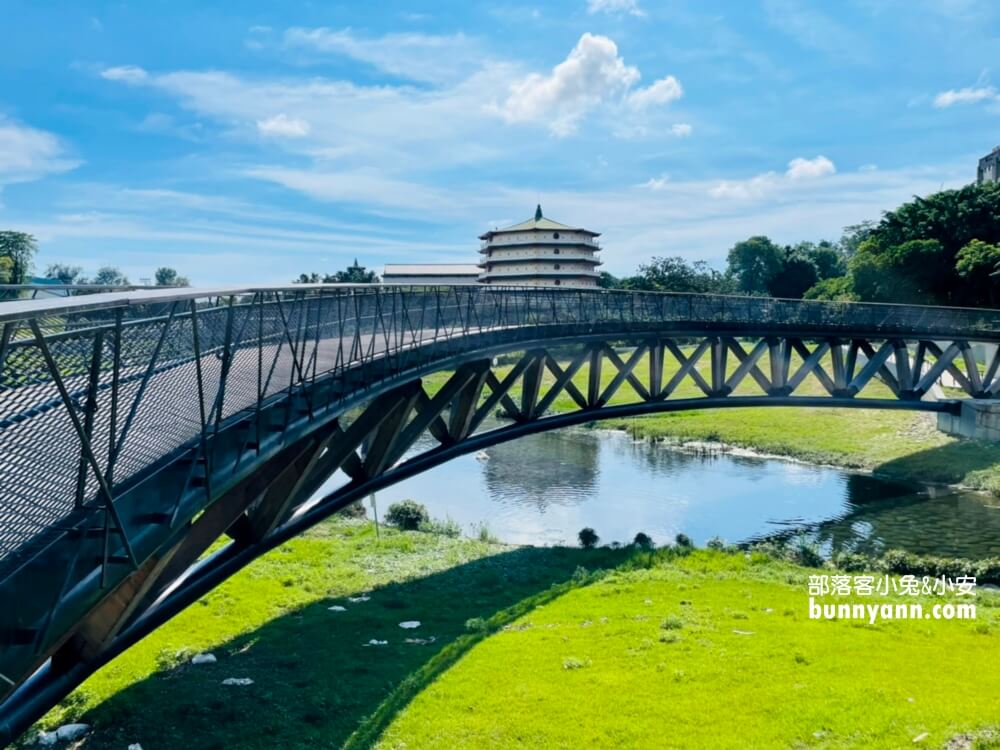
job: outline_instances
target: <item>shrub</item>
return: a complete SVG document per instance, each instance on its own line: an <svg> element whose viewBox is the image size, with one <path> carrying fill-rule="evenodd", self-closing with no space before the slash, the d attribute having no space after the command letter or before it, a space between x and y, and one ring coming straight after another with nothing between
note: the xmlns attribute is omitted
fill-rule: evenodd
<svg viewBox="0 0 1000 750"><path fill-rule="evenodd" d="M367 517L367 512L363 502L359 500L351 503L338 511L338 515L345 517L361 519Z"/></svg>
<svg viewBox="0 0 1000 750"><path fill-rule="evenodd" d="M452 538L460 537L461 529L457 522L447 516L444 520L434 519L424 522L419 525L419 530L423 532L440 535Z"/></svg>
<svg viewBox="0 0 1000 750"><path fill-rule="evenodd" d="M385 518L386 522L404 530L417 530L421 524L429 523L430 517L425 506L412 500L405 500L389 506Z"/></svg>
<svg viewBox="0 0 1000 750"><path fill-rule="evenodd" d="M586 549L593 549L599 541L599 537L595 531L589 527L584 527L578 534L578 539L581 546Z"/></svg>
<svg viewBox="0 0 1000 750"><path fill-rule="evenodd" d="M478 633L482 633L488 631L488 624L486 620L480 617L469 618L465 623L465 627L469 632Z"/></svg>
<svg viewBox="0 0 1000 750"><path fill-rule="evenodd" d="M661 621L660 627L664 630L677 630L683 628L683 621L679 618L675 616L669 616Z"/></svg>
<svg viewBox="0 0 1000 750"><path fill-rule="evenodd" d="M714 536L707 541L706 545L708 549L716 550L721 551L725 549L726 545L725 540L718 536Z"/></svg>
<svg viewBox="0 0 1000 750"><path fill-rule="evenodd" d="M882 557L877 566L880 571L894 573L906 573L912 570L917 560L916 556L910 554L902 550L894 549L886 552Z"/></svg>
<svg viewBox="0 0 1000 750"><path fill-rule="evenodd" d="M682 533L678 533L675 538L675 542L678 547L683 548L690 549L694 547L692 540L686 534Z"/></svg>
<svg viewBox="0 0 1000 750"><path fill-rule="evenodd" d="M590 665L590 660L582 660L575 657L566 657L563 661L563 668L566 670L572 670L586 667Z"/></svg>
<svg viewBox="0 0 1000 750"><path fill-rule="evenodd" d="M641 531L634 536L633 544L638 547L645 549L653 549L655 545L651 537Z"/></svg>
<svg viewBox="0 0 1000 750"><path fill-rule="evenodd" d="M803 538L799 540L789 551L790 560L798 564L807 567L822 567L825 561L817 545Z"/></svg>
<svg viewBox="0 0 1000 750"><path fill-rule="evenodd" d="M498 538L492 534L488 525L485 521L473 526L474 535L480 542L488 544L498 544L500 543Z"/></svg>
<svg viewBox="0 0 1000 750"><path fill-rule="evenodd" d="M872 564L868 558L861 554L848 552L843 552L835 556L834 561L837 568L848 572L861 572L871 568Z"/></svg>

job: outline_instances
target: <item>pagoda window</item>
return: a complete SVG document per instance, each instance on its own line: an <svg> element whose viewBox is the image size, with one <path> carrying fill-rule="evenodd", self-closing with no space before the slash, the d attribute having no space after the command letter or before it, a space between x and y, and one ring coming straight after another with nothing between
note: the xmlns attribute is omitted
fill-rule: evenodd
<svg viewBox="0 0 1000 750"><path fill-rule="evenodd" d="M560 279L556 279L555 281L555 285L561 285L561 281Z"/></svg>
<svg viewBox="0 0 1000 750"><path fill-rule="evenodd" d="M559 239L560 235L557 231L553 234L553 238L555 239Z"/></svg>
<svg viewBox="0 0 1000 750"><path fill-rule="evenodd" d="M555 248L553 253L557 255L560 254L560 248Z"/></svg>
<svg viewBox="0 0 1000 750"><path fill-rule="evenodd" d="M555 270L559 270L560 269L560 265L561 264L557 263L553 265Z"/></svg>

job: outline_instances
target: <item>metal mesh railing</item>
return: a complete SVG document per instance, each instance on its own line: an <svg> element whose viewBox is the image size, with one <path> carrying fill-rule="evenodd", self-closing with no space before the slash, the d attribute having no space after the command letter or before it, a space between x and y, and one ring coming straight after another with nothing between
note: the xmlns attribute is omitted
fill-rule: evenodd
<svg viewBox="0 0 1000 750"><path fill-rule="evenodd" d="M336 377L374 360L397 357L424 344L450 339L449 356L480 345L472 334L539 328L540 336L665 328L709 330L713 327L760 332L797 330L819 334L1000 340L1000 312L994 311L578 289L483 286L426 287L305 285L279 288L162 291L102 294L58 300L17 301L0 304L0 573L46 530L56 528L77 509L108 502L110 494L180 449L205 439L226 420L320 378Z"/></svg>

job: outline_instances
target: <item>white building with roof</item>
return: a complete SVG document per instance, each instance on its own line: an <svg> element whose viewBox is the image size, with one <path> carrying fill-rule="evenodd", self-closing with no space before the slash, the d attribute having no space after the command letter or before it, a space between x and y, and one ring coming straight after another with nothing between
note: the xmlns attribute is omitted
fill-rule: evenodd
<svg viewBox="0 0 1000 750"><path fill-rule="evenodd" d="M486 283L521 285L585 287L597 287L599 275L596 267L601 264L597 254L601 248L596 240L600 233L563 224L544 217L539 204L533 218L505 228L491 230L480 236L482 242L479 280Z"/></svg>
<svg viewBox="0 0 1000 750"><path fill-rule="evenodd" d="M386 284L443 285L477 283L480 272L479 266L472 264L442 264L385 264L382 276L382 282Z"/></svg>

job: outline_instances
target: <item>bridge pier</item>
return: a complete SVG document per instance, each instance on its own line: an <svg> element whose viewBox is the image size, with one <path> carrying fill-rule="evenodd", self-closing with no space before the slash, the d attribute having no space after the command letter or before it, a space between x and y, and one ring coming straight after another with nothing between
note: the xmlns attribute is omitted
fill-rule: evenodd
<svg viewBox="0 0 1000 750"><path fill-rule="evenodd" d="M969 399L956 402L961 405L955 413L939 412L937 425L939 430L947 434L964 438L993 441L1000 441L1000 400L994 399Z"/></svg>

